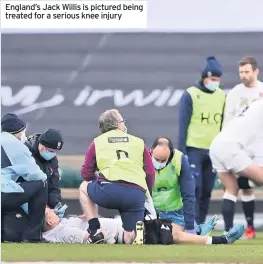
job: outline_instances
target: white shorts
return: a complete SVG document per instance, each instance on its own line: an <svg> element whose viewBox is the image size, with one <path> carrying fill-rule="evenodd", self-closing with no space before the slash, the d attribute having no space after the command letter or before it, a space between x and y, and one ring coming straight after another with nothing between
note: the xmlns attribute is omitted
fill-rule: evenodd
<svg viewBox="0 0 263 264"><path fill-rule="evenodd" d="M214 141L211 146L210 151L210 156L212 163L214 169L218 172L228 172L230 171L234 173L238 173L246 168L250 165L251 165L253 161L251 157L249 155L248 151L246 151L239 145L235 143L226 142L222 142L218 140L214 140Z"/></svg>
<svg viewBox="0 0 263 264"><path fill-rule="evenodd" d="M252 158L253 162L254 163L261 167L263 167L263 137L259 138L257 138L251 145L247 147L247 150L250 157Z"/></svg>

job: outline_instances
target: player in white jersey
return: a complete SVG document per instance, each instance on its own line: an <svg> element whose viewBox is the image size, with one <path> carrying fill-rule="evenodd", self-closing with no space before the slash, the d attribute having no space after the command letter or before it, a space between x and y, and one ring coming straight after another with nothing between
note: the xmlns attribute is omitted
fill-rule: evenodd
<svg viewBox="0 0 263 264"><path fill-rule="evenodd" d="M153 220L145 221L145 230L147 233L145 240L145 244L170 244L174 243L195 244L232 244L241 237L244 231L244 225L235 225L226 235L220 236L200 236L186 233L173 226L174 224L166 220L157 219ZM89 234L87 230L89 226L88 221L81 217L71 217L68 219L64 218L60 219L54 212L52 209L47 208L45 214L45 219L43 237L47 242L55 243L76 244L74 243L84 244L88 244L88 240ZM105 243L110 244L122 244L123 240L124 228L123 230L121 219L99 218L100 223L104 234Z"/></svg>
<svg viewBox="0 0 263 264"><path fill-rule="evenodd" d="M262 138L263 126L263 99L258 99L245 109L240 115L236 117L224 127L219 135L213 140L210 150L210 155L214 168L218 173L221 181L225 188L225 192L224 199L234 202L237 196L239 188L238 180L243 178L246 181L242 183L243 188L248 188L249 184L248 179L255 183L256 185L261 186L263 185L263 142ZM252 155L251 146L255 147ZM238 179L239 176L245 176Z"/></svg>
<svg viewBox="0 0 263 264"><path fill-rule="evenodd" d="M245 108L241 114L233 119L227 126L225 126L212 143L210 150L210 155L213 160L213 165L222 178L221 180L227 191L229 191L235 196L238 188L235 174L248 177L252 181L259 186L263 185L263 149L262 142L263 120L263 98L254 102L249 106ZM254 146L253 157L251 157L251 146Z"/></svg>
<svg viewBox="0 0 263 264"><path fill-rule="evenodd" d="M239 63L239 75L242 83L235 86L227 95L226 99L224 117L224 121L223 126L227 125L232 119L242 113L245 107L249 106L252 102L263 96L263 83L258 80L259 71L258 67L257 62L253 57L244 57ZM243 210L247 221L247 229L245 233L245 238L254 238L255 236L254 224L255 198L253 194L253 189L243 189L241 197ZM227 231L233 226L233 222L235 209L235 204L238 197L229 197L227 193L225 193L224 196L222 211L225 223L225 231ZM254 152L258 147L252 145L247 149L250 149L250 155L254 157Z"/></svg>

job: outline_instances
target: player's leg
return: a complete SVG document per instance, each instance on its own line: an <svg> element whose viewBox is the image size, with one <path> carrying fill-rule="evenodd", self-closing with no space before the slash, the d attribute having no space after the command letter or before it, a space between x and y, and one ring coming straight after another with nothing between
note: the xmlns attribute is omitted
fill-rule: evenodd
<svg viewBox="0 0 263 264"><path fill-rule="evenodd" d="M245 233L245 237L249 239L254 238L255 238L256 233L255 232L254 225L254 221L255 203L255 197L253 191L253 189L243 189L242 192L241 198L243 211L247 222L247 228Z"/></svg>
<svg viewBox="0 0 263 264"><path fill-rule="evenodd" d="M203 185L200 201L200 213L199 218L202 223L205 222L207 214L208 214L209 206L211 198L211 194L214 186L216 175L212 167L212 164L209 156L207 155L204 161L203 165L202 182L202 187Z"/></svg>
<svg viewBox="0 0 263 264"><path fill-rule="evenodd" d="M145 196L144 192L138 189L126 187L122 186L123 190L122 189L123 193L128 193L130 194L122 197L121 207L119 209L123 225L124 233L123 240L125 244L132 244L136 238L138 244L142 240L143 242L144 232L144 223L143 225L145 210Z"/></svg>
<svg viewBox="0 0 263 264"><path fill-rule="evenodd" d="M263 184L263 138L263 137L259 138L249 147L252 148L249 152L252 157L253 162L252 164L252 160L249 165L249 166L244 167L242 170L238 171L238 174L242 176L246 176L247 177L257 185L261 186Z"/></svg>
<svg viewBox="0 0 263 264"><path fill-rule="evenodd" d="M214 168L218 173L219 178L221 182L225 189L223 197L222 212L225 224L225 231L228 231L233 225L235 209L239 187L238 186L236 172L241 169L242 169L251 164L251 160L245 156L241 149L239 145L233 144L226 144L225 142L221 142L216 139L212 144L210 151L210 156Z"/></svg>
<svg viewBox="0 0 263 264"><path fill-rule="evenodd" d="M93 202L90 198L87 191L88 187L89 182L83 181L85 182L82 182L79 189L80 201L80 202L85 218L88 220L95 218L98 218L98 206L95 204Z"/></svg>
<svg viewBox="0 0 263 264"><path fill-rule="evenodd" d="M173 228L179 231L184 231L185 224L184 219L183 210L181 209L182 210L172 211L158 211L158 212L160 219L169 220L173 223ZM195 229L197 234L203 236L208 234L214 229L218 219L219 218L215 215L209 219L205 222L199 225L195 225Z"/></svg>
<svg viewBox="0 0 263 264"><path fill-rule="evenodd" d="M236 155L233 155L227 159L225 159L224 163L227 169L233 173L227 172L219 173L221 181L224 186L226 190L225 192L223 205L225 209L223 211L224 218L226 218L226 229L227 231L232 223L233 226L233 216L234 218L233 208L236 201L237 191L239 186L238 181L234 173L240 176L246 175L246 176L250 175L250 179L252 179L259 184L261 176L263 180L263 170L260 176L260 170L261 168L257 165L252 163L251 159L245 151L237 148L235 148L233 152ZM252 177L253 175L255 176L254 178Z"/></svg>
<svg viewBox="0 0 263 264"><path fill-rule="evenodd" d="M104 232L105 240L106 244L123 244L123 235L124 231L122 226L122 222L120 218L99 218L100 223L102 228Z"/></svg>
<svg viewBox="0 0 263 264"><path fill-rule="evenodd" d="M143 190L115 183L110 183L106 182L100 183L96 181L88 184L88 190L89 200L101 207L109 209L114 209L119 210L122 219L124 231L124 242L130 245L133 241L135 236L136 224L139 221L144 221L145 203L145 193ZM90 225L90 223L94 218L89 221Z"/></svg>
<svg viewBox="0 0 263 264"><path fill-rule="evenodd" d="M229 172L222 172L218 174L221 181L221 182L225 188L222 213L224 218L225 224L225 231L228 231L233 225L234 214L235 210L235 206L237 199L238 192L239 186L238 181L236 175L233 174ZM247 210L249 210L249 214L253 213L253 207L252 207ZM238 172L238 168L234 169L232 170Z"/></svg>
<svg viewBox="0 0 263 264"><path fill-rule="evenodd" d="M232 244L242 236L244 232L244 226L242 225L235 225L227 234L220 236L201 236L185 233L173 228L172 232L174 243L181 244L208 244L206 245L213 244Z"/></svg>
<svg viewBox="0 0 263 264"><path fill-rule="evenodd" d="M97 206L90 197L90 194L96 193L98 192L96 192L99 187L97 185L98 183L94 181L95 182L83 182L80 186L79 190L80 194L80 203L85 216L87 219L89 223L89 227L88 231L90 234L89 238L89 243L103 243L104 241L104 236L101 229L100 223L98 219L98 210Z"/></svg>
<svg viewBox="0 0 263 264"><path fill-rule="evenodd" d="M195 177L195 181L196 187L195 185L196 200L195 213L195 217L197 224L201 224L202 223L199 216L200 212L200 201L202 190L202 167L203 159L205 156L205 152L202 150L194 148L188 148L187 151L188 158L192 175Z"/></svg>
<svg viewBox="0 0 263 264"><path fill-rule="evenodd" d="M255 201L255 197L252 188L256 185L247 178L248 177L240 176L238 179L239 186L242 191L242 197L241 195L242 205L243 209L247 223L247 229L245 233L245 237L249 239L254 238L255 238L256 235L254 227L254 223ZM261 167L263 167L263 155L262 146L263 142L261 138L258 141L251 146L251 155L253 158L253 162Z"/></svg>
<svg viewBox="0 0 263 264"><path fill-rule="evenodd" d="M245 176L247 177L255 183L256 185L261 186L263 185L263 168L256 164L251 162L252 163L244 168L244 169L237 171L237 174L241 176Z"/></svg>
<svg viewBox="0 0 263 264"><path fill-rule="evenodd" d="M222 210L222 214L224 219L225 227L225 231L229 231L233 226L234 217L235 211L235 207L237 199L238 191L238 186L236 176L231 173L227 172L219 172L218 174L220 179L223 186L225 186L225 191L223 197Z"/></svg>

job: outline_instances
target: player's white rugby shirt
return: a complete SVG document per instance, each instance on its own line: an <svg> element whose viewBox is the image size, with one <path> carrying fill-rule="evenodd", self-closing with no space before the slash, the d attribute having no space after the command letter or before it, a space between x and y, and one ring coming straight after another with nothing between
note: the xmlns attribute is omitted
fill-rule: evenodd
<svg viewBox="0 0 263 264"><path fill-rule="evenodd" d="M262 139L263 135L263 98L259 99L243 110L243 113L236 117L232 120L226 125L215 139L213 143L235 143L241 146L242 149L246 147L256 143L258 139Z"/></svg>
<svg viewBox="0 0 263 264"><path fill-rule="evenodd" d="M226 100L224 115L224 125L225 125L233 118L238 115L242 112L244 108L251 104L254 101L260 97L263 97L263 82L258 81L256 87L253 87L249 88L245 87L243 83L237 85L232 89L228 92Z"/></svg>
<svg viewBox="0 0 263 264"><path fill-rule="evenodd" d="M55 228L49 231L43 233L43 238L48 241L54 243L65 243L69 244L78 243L86 243L83 240L89 226L88 222L87 220L83 220L77 217L71 217L67 219L63 218L61 221ZM122 243L123 233L124 231L122 227L122 223L120 219L99 218L100 224L101 222L101 227L104 231L106 243L109 244Z"/></svg>

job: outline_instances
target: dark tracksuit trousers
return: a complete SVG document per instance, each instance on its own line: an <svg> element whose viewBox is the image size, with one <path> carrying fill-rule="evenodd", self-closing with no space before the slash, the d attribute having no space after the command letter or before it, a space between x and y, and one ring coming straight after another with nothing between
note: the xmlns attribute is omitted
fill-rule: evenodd
<svg viewBox="0 0 263 264"><path fill-rule="evenodd" d="M196 181L196 220L197 224L204 222L208 211L210 200L212 190L214 185L216 174L212 170L212 166L208 150L191 147L187 147L186 144L188 129L192 115L193 111L193 102L191 97L189 93L185 91L182 97L180 102L179 119L179 148L184 154L188 156L188 160L191 167L192 173L195 177ZM212 93L204 87L201 82L193 85L206 93Z"/></svg>
<svg viewBox="0 0 263 264"><path fill-rule="evenodd" d="M21 204L28 203L28 223L26 227L22 226L21 225L21 229L24 229L22 235L21 240L33 242L37 242L41 239L41 235L45 211L45 207L47 202L47 197L48 191L47 184L43 183L40 179L39 181L25 181L20 183L20 186L24 189L24 193L5 193L1 192L1 237L2 241L9 238L5 238L5 229L7 228L17 230L19 230L19 226L10 226L10 222L5 222L6 217L9 213L13 211L20 210ZM1 169L12 165L8 158L3 148L1 146Z"/></svg>
<svg viewBox="0 0 263 264"><path fill-rule="evenodd" d="M208 212L211 195L213 189L216 176L216 173L213 172L211 160L210 159L208 150L203 149L199 149L191 147L187 147L187 153L190 166L193 175L194 175L196 182L196 190L195 188L196 196L196 213L195 211L197 225L205 221Z"/></svg>
<svg viewBox="0 0 263 264"><path fill-rule="evenodd" d="M45 212L45 207L47 199L47 186L44 186L43 180L37 181L23 182L19 185L24 189L24 193L1 193L1 215L3 230L5 230L5 227L12 228L8 223L4 223L5 218L8 213L19 209L24 203L28 203L28 226L24 230L21 240L27 241L38 242L41 238L41 234L43 223L44 216ZM16 226L14 229L20 228ZM5 239L8 240L5 238L5 234L3 234Z"/></svg>

